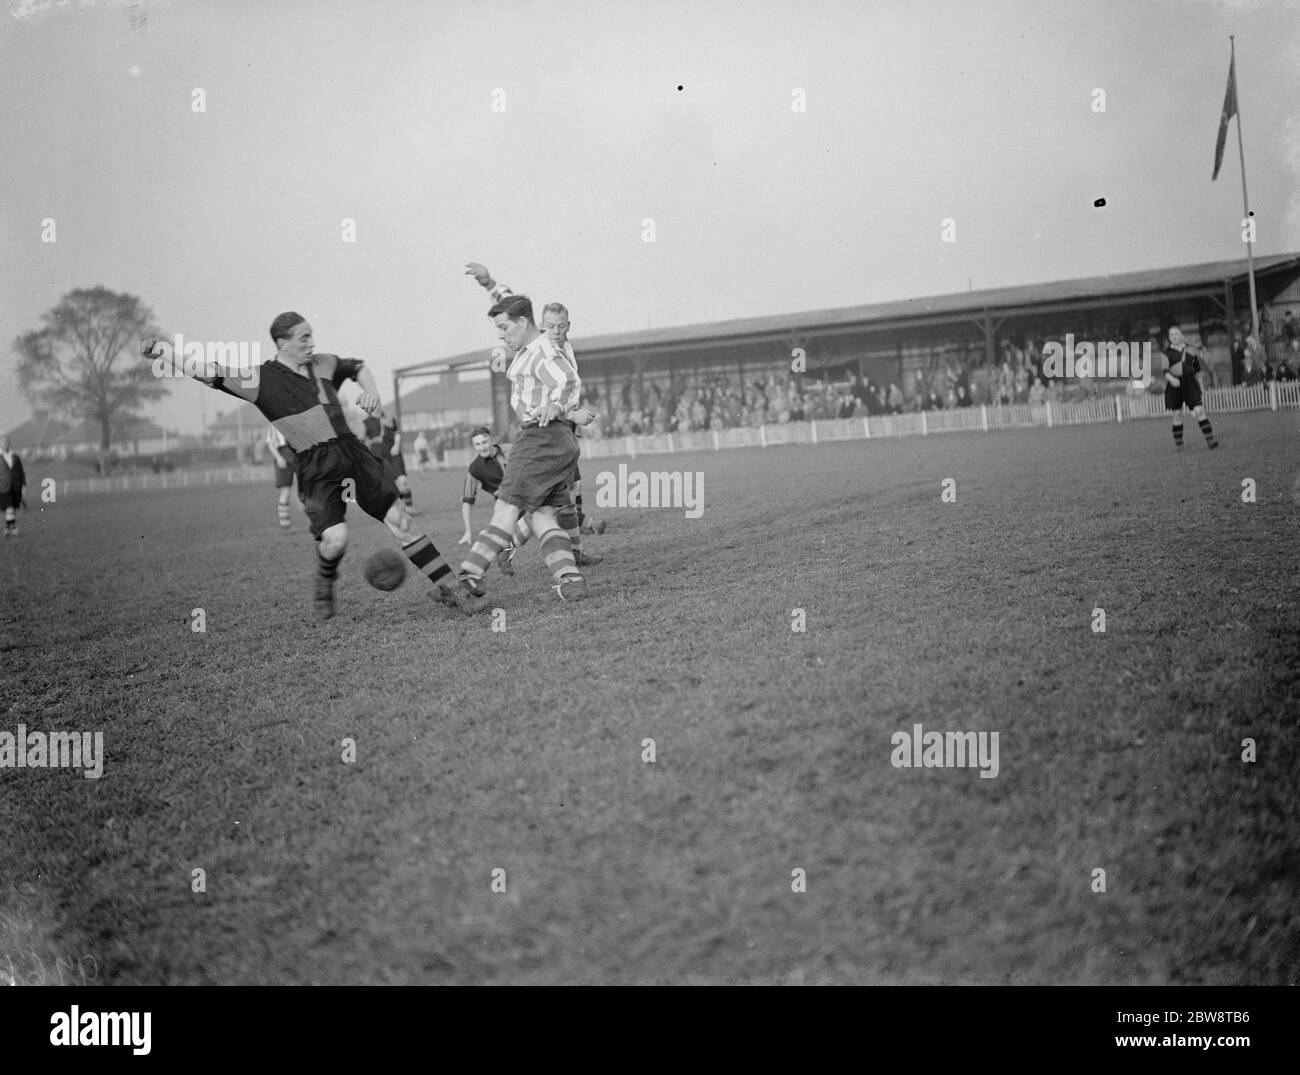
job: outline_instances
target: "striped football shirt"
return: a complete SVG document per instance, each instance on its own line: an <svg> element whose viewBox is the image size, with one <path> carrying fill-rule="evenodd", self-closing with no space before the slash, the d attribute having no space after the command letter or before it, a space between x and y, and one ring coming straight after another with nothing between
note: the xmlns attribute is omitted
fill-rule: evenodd
<svg viewBox="0 0 1300 1075"><path fill-rule="evenodd" d="M521 425L535 422L539 411L548 403L561 403L565 413L579 406L581 399L581 381L571 344L566 341L563 351L557 349L549 337L544 334L516 354L507 372L511 385L511 404ZM506 284L497 283L488 291L495 302L515 294Z"/></svg>
<svg viewBox="0 0 1300 1075"><path fill-rule="evenodd" d="M511 405L521 425L536 422L539 413L547 404L558 403L563 414L577 407L581 397L581 380L575 366L564 352L558 350L547 336L542 335L518 351L506 373L511 383Z"/></svg>

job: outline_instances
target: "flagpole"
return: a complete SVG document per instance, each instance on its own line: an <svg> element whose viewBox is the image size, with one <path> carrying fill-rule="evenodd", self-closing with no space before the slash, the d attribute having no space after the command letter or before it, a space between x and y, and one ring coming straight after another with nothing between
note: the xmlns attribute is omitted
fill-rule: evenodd
<svg viewBox="0 0 1300 1075"><path fill-rule="evenodd" d="M1236 113L1243 194L1243 211L1245 222L1242 227L1249 227L1250 217L1244 156L1244 145L1242 131L1242 114L1240 98L1235 79L1235 36L1230 34L1230 40L1232 53L1230 66L1233 80L1233 96L1236 107ZM1260 337L1259 320L1253 259L1253 239L1248 239L1247 244L1250 303L1252 319L1253 335L1262 349L1267 345Z"/></svg>

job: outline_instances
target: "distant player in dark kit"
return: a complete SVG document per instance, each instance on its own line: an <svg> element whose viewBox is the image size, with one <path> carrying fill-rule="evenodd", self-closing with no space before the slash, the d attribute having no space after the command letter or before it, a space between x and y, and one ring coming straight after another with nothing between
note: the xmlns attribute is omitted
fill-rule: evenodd
<svg viewBox="0 0 1300 1075"><path fill-rule="evenodd" d="M410 515L417 515L421 512L413 506L413 499L407 476L396 418L379 413L365 417L364 428L367 445L375 456L389 469L400 497Z"/></svg>
<svg viewBox="0 0 1300 1075"><path fill-rule="evenodd" d="M13 451L10 438L6 435L0 443L0 507L4 513L4 538L19 537L16 510L24 505L24 490L26 479L21 457Z"/></svg>
<svg viewBox="0 0 1300 1075"><path fill-rule="evenodd" d="M243 379L227 376L218 362L195 379L251 403L282 432L295 455L300 492L317 544L316 612L324 620L334 614L334 582L347 545L346 504L352 501L377 520L382 520L399 540L406 558L434 584L437 599L466 613L482 608L481 596L463 582L457 584L429 536L412 533L408 514L400 501L392 478L348 426L336 390L349 378L361 385L360 408L372 414L381 406L374 377L360 360L315 353L312 328L301 315L290 312L276 316L269 333L277 349L275 357L258 368L256 378ZM152 358L159 341L144 341L142 352Z"/></svg>
<svg viewBox="0 0 1300 1075"><path fill-rule="evenodd" d="M1183 426L1182 409L1184 405L1195 416L1210 449L1218 448L1218 444L1204 410L1201 389L1196 376L1202 365L1198 354L1187 349L1181 329L1176 326L1170 328L1168 334L1169 346L1163 350L1166 382L1164 397L1166 410L1174 412L1172 429L1176 450L1183 447Z"/></svg>
<svg viewBox="0 0 1300 1075"><path fill-rule="evenodd" d="M275 426L271 425L268 430L266 439L274 469L274 481L277 494L278 522L283 532L287 534L292 532L290 495L295 478L294 469L296 458L285 437Z"/></svg>

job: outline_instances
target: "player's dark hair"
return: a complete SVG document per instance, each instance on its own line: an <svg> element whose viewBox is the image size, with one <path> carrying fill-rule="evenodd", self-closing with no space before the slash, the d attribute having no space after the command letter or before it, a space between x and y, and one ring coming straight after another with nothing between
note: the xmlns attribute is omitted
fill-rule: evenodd
<svg viewBox="0 0 1300 1075"><path fill-rule="evenodd" d="M295 312L283 312L275 318L270 327L270 336L278 349L278 341L283 338L289 338L292 332L298 325L306 320L303 316Z"/></svg>
<svg viewBox="0 0 1300 1075"><path fill-rule="evenodd" d="M476 437L482 435L491 438L491 431L486 427L479 427L471 431L470 436L471 441Z"/></svg>
<svg viewBox="0 0 1300 1075"><path fill-rule="evenodd" d="M493 305L488 312L489 318L494 318L500 314L504 313L512 320L525 319L531 324L535 324L533 307L530 299L523 295L512 295L504 298Z"/></svg>

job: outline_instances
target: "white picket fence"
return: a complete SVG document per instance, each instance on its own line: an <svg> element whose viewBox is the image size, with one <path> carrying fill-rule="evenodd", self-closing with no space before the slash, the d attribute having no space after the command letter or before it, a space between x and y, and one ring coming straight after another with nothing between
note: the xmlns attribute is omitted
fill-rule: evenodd
<svg viewBox="0 0 1300 1075"><path fill-rule="evenodd" d="M1117 422L1166 416L1161 395L1106 397L1077 402L983 406L902 414L780 424L719 430L580 440L583 457L590 458L794 444L807 444L953 432ZM149 474L118 475L105 478L64 479L57 484L58 493L70 494L174 488L272 481L269 465ZM1300 381L1208 389L1203 392L1208 413L1231 413L1300 408ZM467 449L446 452L446 467L460 472L474 454ZM408 470L414 473L412 458L407 457Z"/></svg>
<svg viewBox="0 0 1300 1075"><path fill-rule="evenodd" d="M594 458L790 444L807 444L953 432L1087 424L1167 417L1162 395L1114 396L1067 403L994 405L900 414L679 433L581 440L583 457ZM1300 408L1300 381L1207 389L1203 393L1206 412L1213 414Z"/></svg>

